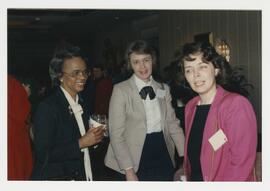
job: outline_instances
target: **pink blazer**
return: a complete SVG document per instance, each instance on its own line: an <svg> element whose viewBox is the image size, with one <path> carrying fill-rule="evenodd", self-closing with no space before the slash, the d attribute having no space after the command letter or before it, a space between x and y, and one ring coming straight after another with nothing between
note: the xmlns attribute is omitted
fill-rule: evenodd
<svg viewBox="0 0 270 191"><path fill-rule="evenodd" d="M257 138L257 129L255 113L249 101L244 97L238 94L229 92L218 86L216 95L208 113L203 136L200 159L203 177L204 181L252 181L254 177L253 172L256 154ZM186 175L189 177L190 171L190 165L187 153L187 144L189 139L189 135L193 122L197 104L200 98L197 96L188 102L185 109L185 122L186 136L184 153L185 151L184 166ZM214 151L208 140L219 128L223 130L228 140L225 144L221 146L218 150Z"/></svg>

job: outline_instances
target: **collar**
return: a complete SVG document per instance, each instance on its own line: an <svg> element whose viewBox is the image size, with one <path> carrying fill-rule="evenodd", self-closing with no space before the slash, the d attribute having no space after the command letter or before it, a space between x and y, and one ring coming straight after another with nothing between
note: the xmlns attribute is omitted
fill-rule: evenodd
<svg viewBox="0 0 270 191"><path fill-rule="evenodd" d="M152 86L152 83L153 79L151 75L150 77L150 81L149 82L145 82L137 77L135 74L133 74L135 82L136 85L139 91L144 87L147 86Z"/></svg>
<svg viewBox="0 0 270 191"><path fill-rule="evenodd" d="M217 91L213 101L211 104L211 107L220 107L220 100L221 102L224 97L225 96L229 94L229 92L225 90L222 86L218 85L217 86ZM190 100L190 104L194 106L193 107L197 105L200 100L200 98L201 97L198 96L194 97L194 98Z"/></svg>
<svg viewBox="0 0 270 191"><path fill-rule="evenodd" d="M68 92L61 86L60 87L64 94L69 104L70 105L74 105L78 104L79 98L78 94L77 96L76 94L76 101L74 101L74 100Z"/></svg>

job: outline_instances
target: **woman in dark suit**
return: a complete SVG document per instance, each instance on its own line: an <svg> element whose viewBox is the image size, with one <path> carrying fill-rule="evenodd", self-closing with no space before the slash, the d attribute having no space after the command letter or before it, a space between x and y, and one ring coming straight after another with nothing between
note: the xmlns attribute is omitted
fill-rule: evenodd
<svg viewBox="0 0 270 191"><path fill-rule="evenodd" d="M65 45L57 49L49 65L49 70L52 81L55 88L53 93L39 105L34 120L35 129L34 134L35 163L31 179L36 180L93 180L92 171L89 152L89 148L102 140L104 131L103 128L89 128L88 123L88 113L81 99L79 98L78 93L83 90L84 86L89 75L86 60L82 55L80 49L66 43Z"/></svg>

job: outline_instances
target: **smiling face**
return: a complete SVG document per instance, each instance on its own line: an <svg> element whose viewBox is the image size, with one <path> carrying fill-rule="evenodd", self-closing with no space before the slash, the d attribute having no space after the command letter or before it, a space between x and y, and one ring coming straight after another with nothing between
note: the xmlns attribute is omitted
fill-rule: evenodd
<svg viewBox="0 0 270 191"><path fill-rule="evenodd" d="M206 63L206 62L202 60L202 54L198 53L197 54L191 55L189 56L194 60L190 61L184 60L184 69L185 77L191 87L194 91L198 93L202 100L202 101L207 103L211 102L216 92L216 82L215 78L218 73L219 69L215 68L211 62Z"/></svg>
<svg viewBox="0 0 270 191"><path fill-rule="evenodd" d="M129 59L130 59L130 63L135 75L140 79L144 81L144 82L148 82L150 79L151 74L152 76L152 68L153 64L152 62L152 58L150 54L140 54L133 52L132 54L131 52Z"/></svg>
<svg viewBox="0 0 270 191"><path fill-rule="evenodd" d="M61 77L60 78L61 85L75 100L77 93L83 90L88 76L86 63L85 62L82 58L78 57L76 57L69 59L65 60L64 65L63 63L62 73L63 73Z"/></svg>

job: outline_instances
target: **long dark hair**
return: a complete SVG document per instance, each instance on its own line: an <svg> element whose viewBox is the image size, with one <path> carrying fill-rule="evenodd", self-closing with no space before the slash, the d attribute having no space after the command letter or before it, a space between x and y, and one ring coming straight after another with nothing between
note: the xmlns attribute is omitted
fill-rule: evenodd
<svg viewBox="0 0 270 191"><path fill-rule="evenodd" d="M191 43L188 43L183 46L183 49L181 67L182 72L184 73L184 61L190 61L194 60L189 56L199 53L202 53L202 60L207 63L212 63L214 67L215 68L219 69L219 73L216 77L216 83L221 86L225 89L229 91L238 93L246 97L248 97L249 93L247 89L249 87L253 87L252 85L247 83L247 81L245 77L242 73L242 69L238 67L232 68L231 66L224 57L218 54L215 49L210 43L206 42L195 42Z"/></svg>

